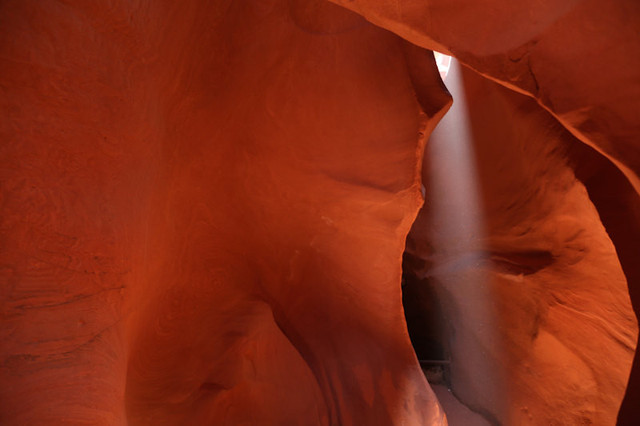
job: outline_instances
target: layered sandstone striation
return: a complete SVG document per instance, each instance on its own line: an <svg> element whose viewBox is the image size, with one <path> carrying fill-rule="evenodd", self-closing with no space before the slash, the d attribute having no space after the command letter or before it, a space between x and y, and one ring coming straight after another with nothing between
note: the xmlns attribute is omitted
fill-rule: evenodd
<svg viewBox="0 0 640 426"><path fill-rule="evenodd" d="M446 82L456 102L435 131L426 150L423 177L427 191L425 203L408 237L405 279L417 281L440 308L441 342L451 360L450 387L459 400L495 424L614 424L624 393L636 343L637 325L628 294L627 283L613 245L583 182L585 171L575 172L575 167L596 169L600 155L586 148L531 99L507 89L465 68L454 67ZM450 170L458 165L469 167L471 173Z"/></svg>
<svg viewBox="0 0 640 426"><path fill-rule="evenodd" d="M443 424L444 416L419 367L406 332L399 286L405 237L421 203L419 170L425 138L449 102L430 52L410 46L396 36L333 4L318 1L214 2L72 2L10 1L1 5L2 161L2 293L0 413L2 425L71 424L183 425L188 424Z"/></svg>
<svg viewBox="0 0 640 426"><path fill-rule="evenodd" d="M614 243L627 281L636 316L640 315L640 269L638 265L638 211L640 187L640 150L638 144L640 133L640 40L637 29L640 24L640 3L630 0L602 2L597 0L579 0L564 2L542 1L510 2L506 0L429 0L425 1L403 0L392 2L381 0L331 0L363 15L372 22L420 46L449 53L482 75L512 89L532 97L578 139L604 156L625 176L627 183L605 161L593 160L601 166L590 168L604 181L612 183L608 196L596 177L590 180L589 191ZM637 401L640 396L640 358L636 356L625 400L621 408L619 422L634 425L640 417Z"/></svg>
<svg viewBox="0 0 640 426"><path fill-rule="evenodd" d="M207 1L118 1L107 2L10 0L0 3L0 239L0 423L4 425L98 424L161 425L208 424L445 425L445 415L422 373L407 332L402 303L402 255L410 228L405 275L426 288L442 312L441 345L451 357L451 388L459 401L488 420L505 424L612 424L624 393L638 330L627 293L638 308L640 269L636 264L640 227L638 126L640 57L637 30L638 6L632 1L530 2L516 5L505 1L344 1L346 9L325 0ZM470 68L453 94L462 99L424 152L426 140L452 103L428 48L451 53ZM446 146L461 139L460 125L474 155L461 164ZM634 372L621 416L632 420L639 376ZM465 194L447 189L446 175L468 178ZM478 417L464 407L455 419Z"/></svg>
<svg viewBox="0 0 640 426"><path fill-rule="evenodd" d="M542 107L548 110L573 134L615 162L640 193L640 153L637 147L637 137L640 132L640 55L640 37L636 31L640 22L640 4L632 0L618 0L606 2L595 0L574 0L563 2L529 0L517 3L506 0L400 0L392 2L381 0L332 0L361 14L371 21L420 46L452 54L462 62L483 75L513 89L534 97Z"/></svg>

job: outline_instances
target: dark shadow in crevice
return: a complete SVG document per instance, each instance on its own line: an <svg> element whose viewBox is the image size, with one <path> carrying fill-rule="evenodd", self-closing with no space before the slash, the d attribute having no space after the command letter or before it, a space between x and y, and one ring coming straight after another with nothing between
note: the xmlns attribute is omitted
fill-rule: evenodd
<svg viewBox="0 0 640 426"><path fill-rule="evenodd" d="M445 317L435 289L432 282L427 278L419 278L415 273L415 262L422 263L421 260L405 252L403 259L402 296L405 318L412 345L422 368L430 384L442 384L450 388L450 359Z"/></svg>
<svg viewBox="0 0 640 426"><path fill-rule="evenodd" d="M551 252L543 250L521 250L523 251L500 252L492 252L490 255L492 269L498 272L507 273L513 275L530 275L546 268L553 264L555 260Z"/></svg>

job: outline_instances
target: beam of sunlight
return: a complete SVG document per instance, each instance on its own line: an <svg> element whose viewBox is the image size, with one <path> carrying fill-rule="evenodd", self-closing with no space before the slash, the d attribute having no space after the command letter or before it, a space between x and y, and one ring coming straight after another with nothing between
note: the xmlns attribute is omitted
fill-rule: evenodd
<svg viewBox="0 0 640 426"><path fill-rule="evenodd" d="M451 56L446 55L439 52L434 51L434 55L439 72L441 77L443 81L445 81L452 62Z"/></svg>
<svg viewBox="0 0 640 426"><path fill-rule="evenodd" d="M454 104L431 135L427 148L428 187L431 193L431 210L433 221L433 228L438 231L432 236L439 249L447 253L481 252L483 248L481 244L484 223L471 127L467 109L464 88L461 80L460 65L454 60L448 74L447 85L454 98Z"/></svg>
<svg viewBox="0 0 640 426"><path fill-rule="evenodd" d="M440 70L447 77L446 84L454 99L453 105L433 133L426 148L424 177L428 195L425 206L431 220L428 226L432 268L424 277L433 281L439 298L447 304L447 309L451 314L449 336L451 363L451 386L454 393L464 403L476 405L484 402L495 407L505 403L499 400L503 394L502 367L499 363L501 346L497 323L486 249L485 221L475 155L473 134L466 99L460 64L455 59L439 59L446 66Z"/></svg>

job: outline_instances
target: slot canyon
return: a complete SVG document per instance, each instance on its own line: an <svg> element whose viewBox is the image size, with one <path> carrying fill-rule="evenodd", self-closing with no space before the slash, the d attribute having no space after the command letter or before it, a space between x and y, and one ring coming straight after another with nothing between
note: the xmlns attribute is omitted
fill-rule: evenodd
<svg viewBox="0 0 640 426"><path fill-rule="evenodd" d="M640 359L636 351L640 302L640 2L634 0L113 0L1 0L0 17L0 426L81 425L316 425L331 426L640 425Z"/></svg>

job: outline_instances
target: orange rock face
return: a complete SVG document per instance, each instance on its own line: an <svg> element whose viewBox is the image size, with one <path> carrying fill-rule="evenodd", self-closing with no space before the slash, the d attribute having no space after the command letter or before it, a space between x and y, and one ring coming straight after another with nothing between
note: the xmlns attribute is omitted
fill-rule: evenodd
<svg viewBox="0 0 640 426"><path fill-rule="evenodd" d="M627 284L614 247L582 182L575 177L574 166L593 167L600 155L589 151L531 99L500 86L467 69L454 68L447 80L455 103L432 136L426 151L423 179L427 188L426 202L408 238L405 278L429 292L441 310L441 339L451 359L451 389L460 400L495 424L614 424L624 394L636 342L637 326L627 291Z"/></svg>
<svg viewBox="0 0 640 426"><path fill-rule="evenodd" d="M11 2L3 4L1 81L4 90L2 122L3 243L1 416L3 424L299 424L302 419L309 424L441 424L444 416L417 363L406 332L399 286L405 237L421 203L419 169L427 129L447 101L430 52L408 46L397 37L328 2L191 2L178 6L170 2L106 5Z"/></svg>
<svg viewBox="0 0 640 426"><path fill-rule="evenodd" d="M618 170L611 168L606 161L592 159L590 168L587 188L614 243L627 281L636 316L640 315L640 274L636 259L639 252L638 210L640 187L640 151L637 146L640 132L640 38L636 30L640 24L640 3L622 0L606 2L594 0L562 2L543 1L511 2L505 0L455 1L430 0L426 1L404 0L389 2L378 0L331 0L363 15L372 22L395 33L420 46L450 53L481 74L505 86L531 96L577 138L608 158ZM636 355L625 399L620 411L619 424L635 425L640 417L640 359Z"/></svg>
<svg viewBox="0 0 640 426"><path fill-rule="evenodd" d="M640 193L640 153L637 147L637 136L640 132L640 85L640 54L640 39L636 30L640 21L640 3L626 0L603 2L596 0L572 0L559 4L551 0L516 2L505 0L401 0L394 2L379 0L332 0L360 13L373 22L420 46L450 53L478 72L509 87L533 97L579 139L594 147L618 165Z"/></svg>
<svg viewBox="0 0 640 426"><path fill-rule="evenodd" d="M638 52L634 2L539 2L527 9L505 2L395 2L356 0L344 3L350 11L324 0L83 2L9 1L0 3L0 236L0 423L4 425L180 425L191 424L446 425L445 415L421 370L409 338L402 305L402 256L410 229L408 252L415 260L404 272L433 292L446 320L440 326L451 363L451 385L458 400L490 420L511 424L612 424L623 396L638 333L625 284L636 303L640 271L635 261L639 246L638 55L629 55L614 84L590 77L623 52ZM465 122L454 109L424 156L425 142L451 104L429 48L452 53L471 68L457 93L467 97ZM461 140L460 124L477 158L445 150L449 142ZM632 419L637 376L632 375L624 417ZM532 100L482 79L481 74L537 99L547 112ZM459 173L467 184L448 187L445 176Z"/></svg>

